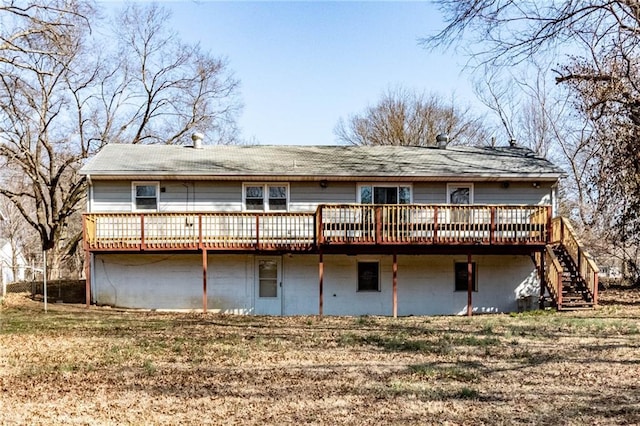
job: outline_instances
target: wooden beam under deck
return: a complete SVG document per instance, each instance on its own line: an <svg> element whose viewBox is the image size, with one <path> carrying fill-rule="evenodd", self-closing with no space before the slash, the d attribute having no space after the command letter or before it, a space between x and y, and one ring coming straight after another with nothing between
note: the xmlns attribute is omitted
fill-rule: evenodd
<svg viewBox="0 0 640 426"><path fill-rule="evenodd" d="M393 252L393 262L392 271L393 275L392 280L392 313L394 318L397 318L398 307L397 302L397 276L398 272L397 253Z"/></svg>
<svg viewBox="0 0 640 426"><path fill-rule="evenodd" d="M207 307L208 303L207 296L207 283L208 261L208 257L207 250L203 248L202 253L202 259L203 281L203 313L207 313Z"/></svg>
<svg viewBox="0 0 640 426"><path fill-rule="evenodd" d="M473 274L473 270L472 255L469 253L467 257L467 316L472 316L472 306L473 300L472 302L473 284L474 284L473 279L474 279Z"/></svg>

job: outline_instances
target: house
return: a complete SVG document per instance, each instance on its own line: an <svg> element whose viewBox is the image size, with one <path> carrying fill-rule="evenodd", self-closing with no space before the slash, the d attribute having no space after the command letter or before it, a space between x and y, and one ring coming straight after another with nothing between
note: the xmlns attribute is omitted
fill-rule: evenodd
<svg viewBox="0 0 640 426"><path fill-rule="evenodd" d="M11 283L24 280L27 263L25 258L21 251L17 248L15 253L10 241L0 237L0 283L3 287Z"/></svg>
<svg viewBox="0 0 640 426"><path fill-rule="evenodd" d="M597 268L578 242L567 220L555 217L556 189L562 170L524 148L357 146L204 146L197 142L193 147L108 144L80 170L88 181L88 206L83 218L88 303L134 308L189 309L228 313L280 315L418 315L487 313L516 311L522 298L543 298L559 308L594 306L597 296ZM573 267L579 274L565 274Z"/></svg>

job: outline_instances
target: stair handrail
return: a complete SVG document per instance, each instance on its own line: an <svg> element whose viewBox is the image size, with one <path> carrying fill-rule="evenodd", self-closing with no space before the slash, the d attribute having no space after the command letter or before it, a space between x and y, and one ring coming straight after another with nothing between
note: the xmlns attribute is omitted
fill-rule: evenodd
<svg viewBox="0 0 640 426"><path fill-rule="evenodd" d="M599 269L592 256L585 250L584 246L577 237L576 233L568 219L563 217L557 217L552 220L553 232L553 243L558 244L562 244L569 255L577 266L580 276L585 282L587 289L592 297L594 306L597 306L598 292L598 277Z"/></svg>
<svg viewBox="0 0 640 426"><path fill-rule="evenodd" d="M546 285L551 295L556 302L557 308L561 308L562 302L562 288L563 284L562 280L563 268L559 260L555 254L551 246L547 246L545 252L545 258L543 276Z"/></svg>

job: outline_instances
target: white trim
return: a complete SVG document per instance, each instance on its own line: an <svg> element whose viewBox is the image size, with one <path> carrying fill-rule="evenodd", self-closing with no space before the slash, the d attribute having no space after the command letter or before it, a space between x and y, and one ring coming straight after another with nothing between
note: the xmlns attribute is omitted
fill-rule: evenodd
<svg viewBox="0 0 640 426"><path fill-rule="evenodd" d="M474 204L474 183L458 183L454 182L452 183L447 183L446 192L446 198L445 203L450 205L450 197L452 189L463 188L469 188L469 198L470 196L469 204Z"/></svg>
<svg viewBox="0 0 640 426"><path fill-rule="evenodd" d="M159 181L132 181L131 186L131 212L158 212L160 205L160 186ZM156 190L156 209L136 209L136 186L155 186Z"/></svg>
<svg viewBox="0 0 640 426"><path fill-rule="evenodd" d="M259 211L267 212L271 211L278 212L289 212L290 194L290 187L288 182L243 182L242 187L242 211L251 212L261 212ZM285 210L270 210L269 207L269 194L268 194L270 186L280 186L286 188L286 201ZM251 186L259 187L263 187L263 210L253 210L247 209L246 202L246 187L253 187Z"/></svg>
<svg viewBox="0 0 640 426"><path fill-rule="evenodd" d="M262 315L283 315L284 309L284 288L283 284L284 274L283 256L268 256L254 256L254 267L253 304L254 312L258 311ZM260 296L260 270L259 266L261 261L273 261L276 265L276 296L272 297L264 296Z"/></svg>
<svg viewBox="0 0 640 426"><path fill-rule="evenodd" d="M408 187L410 190L410 195L409 204L413 204L413 198L414 192L412 183L392 182L362 182L357 184L356 193L356 201L358 204L362 204L361 197L361 188L368 186L372 187L372 200L373 202L374 187L393 187L397 188L404 187ZM399 191L398 194L399 197Z"/></svg>

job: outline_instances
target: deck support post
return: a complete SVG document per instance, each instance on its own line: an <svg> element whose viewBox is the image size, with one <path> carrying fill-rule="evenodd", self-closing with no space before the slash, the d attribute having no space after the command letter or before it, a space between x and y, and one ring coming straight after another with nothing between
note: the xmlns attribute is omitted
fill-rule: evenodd
<svg viewBox="0 0 640 426"><path fill-rule="evenodd" d="M470 252L467 257L467 312L467 316L472 317L472 303L473 281L473 273L472 256Z"/></svg>
<svg viewBox="0 0 640 426"><path fill-rule="evenodd" d="M539 301L539 306L538 306L540 310L544 309L544 299L546 283L546 263L545 265L546 248L540 251L540 278Z"/></svg>
<svg viewBox="0 0 640 426"><path fill-rule="evenodd" d="M207 280L208 258L208 254L206 249L202 249L202 259L203 281L203 313L207 313Z"/></svg>
<svg viewBox="0 0 640 426"><path fill-rule="evenodd" d="M393 314L393 318L397 318L397 277L398 268L397 261L397 253L393 252L393 266L392 270L393 272L393 280L392 284L393 288L392 306Z"/></svg>
<svg viewBox="0 0 640 426"><path fill-rule="evenodd" d="M324 269L323 254L321 249L319 252L319 316L323 316L323 287L324 273Z"/></svg>
<svg viewBox="0 0 640 426"><path fill-rule="evenodd" d="M86 307L88 308L90 307L91 297L91 252L85 248L85 258L84 262L85 278L85 297Z"/></svg>

